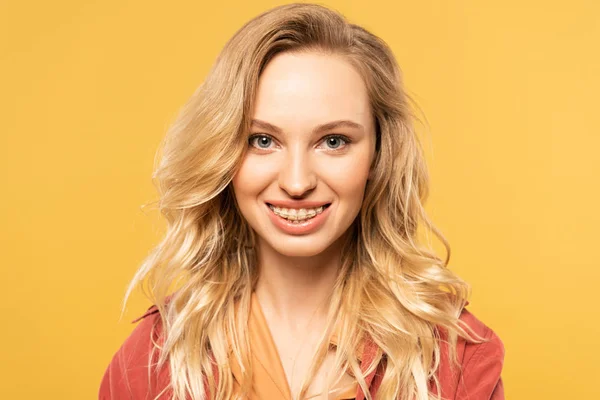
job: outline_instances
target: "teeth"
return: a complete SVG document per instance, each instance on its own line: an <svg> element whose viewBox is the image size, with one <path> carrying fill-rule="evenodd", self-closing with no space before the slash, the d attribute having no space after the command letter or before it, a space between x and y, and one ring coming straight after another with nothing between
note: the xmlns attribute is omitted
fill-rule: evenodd
<svg viewBox="0 0 600 400"><path fill-rule="evenodd" d="M309 219L323 212L324 207L322 206L312 209L293 209L281 208L270 205L269 206L275 213L281 217L289 220L296 224L300 221Z"/></svg>

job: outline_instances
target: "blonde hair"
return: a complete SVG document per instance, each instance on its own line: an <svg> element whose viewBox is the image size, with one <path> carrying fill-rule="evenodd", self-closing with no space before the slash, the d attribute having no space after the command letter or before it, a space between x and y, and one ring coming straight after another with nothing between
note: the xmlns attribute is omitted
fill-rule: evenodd
<svg viewBox="0 0 600 400"><path fill-rule="evenodd" d="M451 360L455 360L455 348L458 335L474 341L459 318L469 293L468 285L447 269L450 253L449 245L427 216L423 206L428 194L428 175L424 158L413 124L414 118L395 57L385 42L362 27L348 23L340 13L316 4L288 4L271 9L248 22L227 42L208 75L183 108L167 132L154 176L159 194L158 207L169 225L166 234L136 273L126 292L125 303L138 284L159 310L165 340L153 350L160 351L158 369L168 361L171 375L170 388L175 399L204 399L207 392L211 399L223 400L233 398L233 380L228 358L230 348L242 367L242 392L250 391L252 377L247 326L252 291L257 280L254 232L239 213L230 184L245 154L253 104L260 74L270 59L280 53L314 51L343 57L358 70L366 84L376 125L377 144L372 177L367 185L362 208L350 229L329 310L329 326L342 326L334 364L334 371L351 370L368 399L372 399L364 378L383 361L386 370L377 395L378 399L432 399L427 386L430 379L439 387L435 373L440 361L439 328L447 332ZM416 240L419 225L434 233L445 245L448 256L443 260ZM363 375L356 353L360 343L369 337L380 349ZM325 354L326 334L300 393L303 397Z"/></svg>

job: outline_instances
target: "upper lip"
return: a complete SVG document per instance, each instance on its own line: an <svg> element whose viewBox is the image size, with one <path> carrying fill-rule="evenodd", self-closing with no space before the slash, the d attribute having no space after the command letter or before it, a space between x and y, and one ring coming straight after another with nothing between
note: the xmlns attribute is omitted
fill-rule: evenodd
<svg viewBox="0 0 600 400"><path fill-rule="evenodd" d="M298 200L274 200L270 201L266 201L266 203L280 208L290 208L294 209L311 208L317 208L331 203L329 202L318 201Z"/></svg>

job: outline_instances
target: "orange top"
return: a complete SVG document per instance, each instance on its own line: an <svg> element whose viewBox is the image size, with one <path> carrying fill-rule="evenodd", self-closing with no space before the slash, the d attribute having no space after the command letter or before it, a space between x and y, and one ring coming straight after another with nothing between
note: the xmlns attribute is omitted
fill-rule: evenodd
<svg viewBox="0 0 600 400"><path fill-rule="evenodd" d="M253 380L253 389L249 400L270 399L292 400L291 392L283 366L275 343L255 292L252 292L251 307L249 322L249 337L252 356ZM234 392L239 393L241 378L241 369L232 353L229 358L234 378ZM336 397L335 400L348 399L355 399L358 383L354 379L353 384ZM330 338L330 348L335 348L337 344L337 334L333 333ZM340 384L331 389L341 388Z"/></svg>

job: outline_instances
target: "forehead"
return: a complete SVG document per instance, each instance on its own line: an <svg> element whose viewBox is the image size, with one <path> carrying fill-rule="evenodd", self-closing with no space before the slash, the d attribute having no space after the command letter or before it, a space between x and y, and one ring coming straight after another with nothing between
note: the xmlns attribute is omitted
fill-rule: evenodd
<svg viewBox="0 0 600 400"><path fill-rule="evenodd" d="M261 75L255 100L253 117L287 128L301 126L308 127L339 119L351 119L369 127L370 109L368 94L362 77L350 63L339 56L316 53L282 53L273 58L266 67Z"/></svg>

